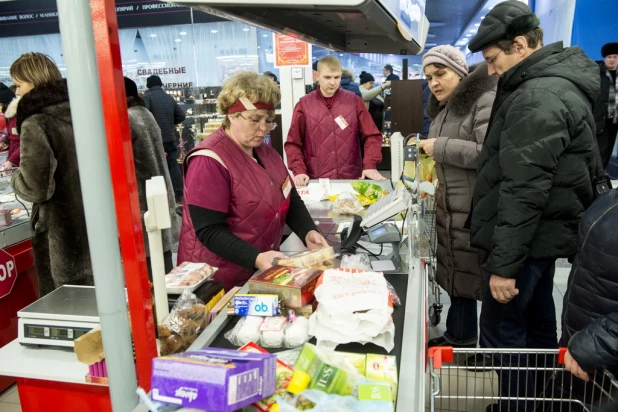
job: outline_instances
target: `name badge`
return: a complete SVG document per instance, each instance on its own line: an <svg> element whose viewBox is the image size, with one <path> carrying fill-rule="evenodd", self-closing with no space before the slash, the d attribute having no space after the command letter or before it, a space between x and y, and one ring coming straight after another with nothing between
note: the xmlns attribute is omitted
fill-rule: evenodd
<svg viewBox="0 0 618 412"><path fill-rule="evenodd" d="M335 120L335 121L341 129L341 130L345 130L349 125L346 121L344 117L341 115L339 115Z"/></svg>
<svg viewBox="0 0 618 412"><path fill-rule="evenodd" d="M285 180L282 185L282 191L285 198L286 199L287 199L292 189L292 186L291 181L289 175Z"/></svg>
<svg viewBox="0 0 618 412"><path fill-rule="evenodd" d="M18 133L17 134L17 130L16 128L12 128L12 133L13 135L17 135Z"/></svg>

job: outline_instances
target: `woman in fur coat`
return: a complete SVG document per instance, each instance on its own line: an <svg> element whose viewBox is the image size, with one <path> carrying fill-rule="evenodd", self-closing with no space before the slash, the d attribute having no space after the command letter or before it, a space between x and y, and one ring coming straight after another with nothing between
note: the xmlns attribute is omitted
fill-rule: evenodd
<svg viewBox="0 0 618 412"><path fill-rule="evenodd" d="M478 250L469 246L469 231L464 227L470 210L471 198L476 178L477 159L483 144L495 95L498 78L488 76L487 65L481 64L475 70L469 71L464 54L453 46L437 46L425 54L422 65L432 94L429 99L426 113L433 119L429 132L429 139L422 141L423 150L435 159L439 185L436 195L437 215L437 281L450 297L451 302L446 321L446 330L443 336L429 341L429 346L441 346L476 347L478 336L477 302L482 296L482 285L481 258Z"/></svg>
<svg viewBox="0 0 618 412"><path fill-rule="evenodd" d="M155 176L163 176L167 187L170 217L172 225L170 229L161 231L163 245L165 268L167 274L174 268L172 257L172 245L178 241L181 222L175 211L176 207L175 197L166 161L161 135L161 131L152 114L145 106L144 102L139 96L136 84L131 79L124 77L133 149L133 153L139 200L142 219L142 227L148 264L149 277L152 278L150 262L150 253L147 232L143 221L144 213L148 210L146 195L146 181Z"/></svg>
<svg viewBox="0 0 618 412"><path fill-rule="evenodd" d="M11 185L18 197L33 203L31 215L32 241L41 297L66 284L79 285L93 285L93 277L79 175L67 86L58 69L49 57L39 53L26 53L14 62L9 72L17 87L16 94L21 97L17 110L17 130L21 140L21 155L20 168L13 174Z"/></svg>

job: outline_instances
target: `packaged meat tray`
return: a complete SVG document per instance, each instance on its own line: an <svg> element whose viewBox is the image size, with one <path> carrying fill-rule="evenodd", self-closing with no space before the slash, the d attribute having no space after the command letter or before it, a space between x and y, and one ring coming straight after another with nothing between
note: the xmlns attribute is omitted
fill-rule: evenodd
<svg viewBox="0 0 618 412"><path fill-rule="evenodd" d="M217 269L205 263L200 263L184 262L177 267L173 269L170 273L165 276L167 292L173 294L181 294L186 290L193 292L202 284L212 277L217 270Z"/></svg>
<svg viewBox="0 0 618 412"><path fill-rule="evenodd" d="M336 255L333 247L327 246L329 247L324 247L311 251L302 252L285 259L281 259L277 261L277 265L303 268L307 268L323 270L331 268L334 259Z"/></svg>

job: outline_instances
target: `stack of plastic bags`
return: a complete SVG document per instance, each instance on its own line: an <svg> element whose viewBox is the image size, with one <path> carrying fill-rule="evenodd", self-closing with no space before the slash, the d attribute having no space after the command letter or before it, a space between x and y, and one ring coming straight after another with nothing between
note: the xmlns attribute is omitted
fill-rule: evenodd
<svg viewBox="0 0 618 412"><path fill-rule="evenodd" d="M315 297L319 304L317 309L310 318L309 333L316 337L318 347L334 349L337 345L354 342L365 343L370 342L385 348L389 352L393 349L395 328L392 318L393 305L388 286L383 274L374 272L364 272L352 269L329 269L324 272L315 291Z"/></svg>

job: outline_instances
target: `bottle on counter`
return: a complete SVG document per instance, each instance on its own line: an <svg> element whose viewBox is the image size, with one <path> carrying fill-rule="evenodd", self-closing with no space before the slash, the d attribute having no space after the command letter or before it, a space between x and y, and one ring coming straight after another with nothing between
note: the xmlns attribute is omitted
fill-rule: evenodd
<svg viewBox="0 0 618 412"><path fill-rule="evenodd" d="M293 404L295 397L308 388L311 378L306 372L297 369L294 373L289 383L285 396L283 397L283 401L290 405L292 405L298 410L305 410L312 409L316 404L302 397L297 398L295 404ZM272 405L270 412L279 412L281 407L276 403Z"/></svg>

